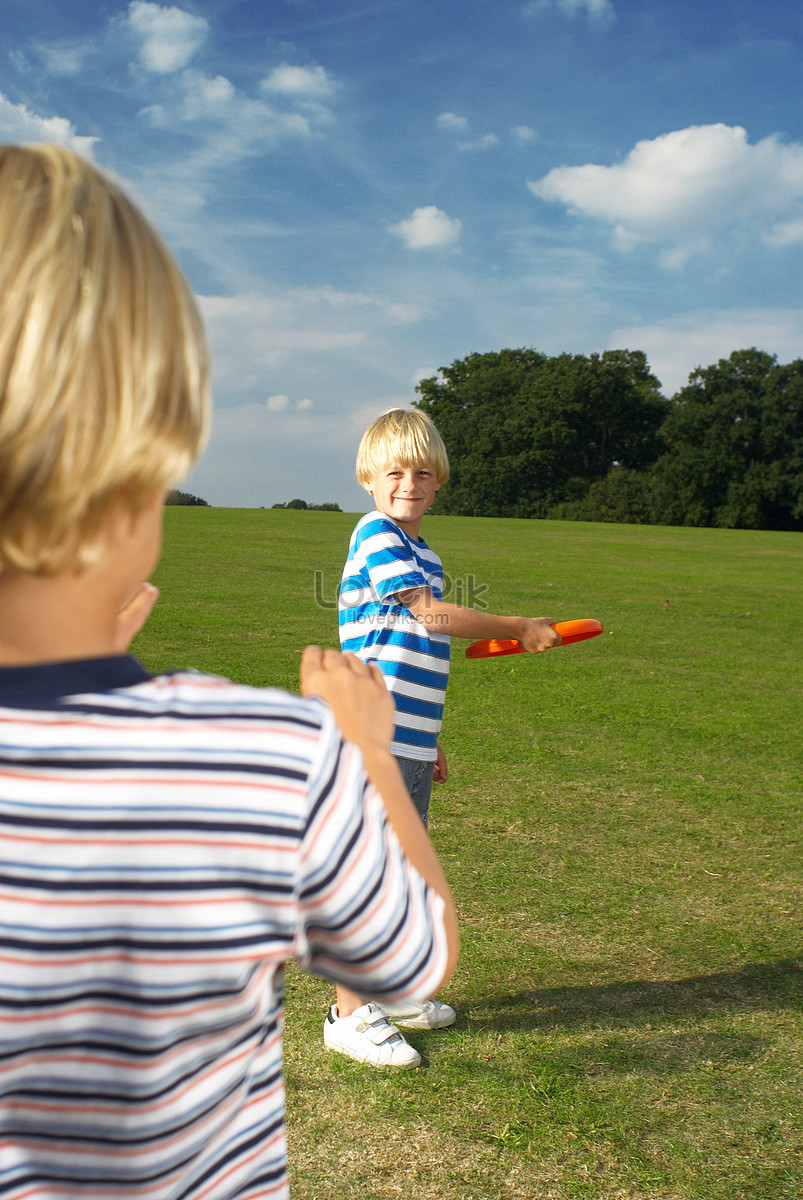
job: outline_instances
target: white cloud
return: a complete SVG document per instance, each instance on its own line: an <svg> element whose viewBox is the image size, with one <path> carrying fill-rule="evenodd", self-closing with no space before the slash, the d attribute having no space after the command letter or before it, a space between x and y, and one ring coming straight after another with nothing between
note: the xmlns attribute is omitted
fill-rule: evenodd
<svg viewBox="0 0 803 1200"><path fill-rule="evenodd" d="M54 142L68 146L84 156L92 157L93 147L99 140L96 136L79 136L70 121L61 117L43 117L31 112L24 104L14 104L0 93L0 139L9 142Z"/></svg>
<svg viewBox="0 0 803 1200"><path fill-rule="evenodd" d="M466 134L469 128L469 122L467 118L450 112L444 112L437 117L437 127L447 132ZM490 133L468 141L461 141L458 148L463 151L482 150L499 144L499 137L494 133Z"/></svg>
<svg viewBox="0 0 803 1200"><path fill-rule="evenodd" d="M778 223L764 235L764 241L769 245L775 248L781 248L798 243L803 243L803 217Z"/></svg>
<svg viewBox="0 0 803 1200"><path fill-rule="evenodd" d="M411 352L396 340L430 313L422 305L388 300L377 294L322 288L284 288L269 294L257 291L230 296L202 296L200 301L212 348L215 409L211 441L202 463L193 470L189 490L215 504L267 505L299 496L311 502L335 501L354 511L365 503L354 477L354 460L359 439L370 420L392 404L409 404L413 392L408 384Z"/></svg>
<svg viewBox="0 0 803 1200"><path fill-rule="evenodd" d="M434 205L416 208L410 217L390 227L390 231L397 235L408 249L426 249L443 247L455 244L459 239L463 223L458 219L450 217Z"/></svg>
<svg viewBox="0 0 803 1200"><path fill-rule="evenodd" d="M517 125L512 131L514 138L518 141L524 143L532 142L538 138L538 132L529 126L521 125Z"/></svg>
<svg viewBox="0 0 803 1200"><path fill-rule="evenodd" d="M691 127L638 143L622 162L609 167L596 164L552 169L543 179L527 185L542 200L565 204L574 212L592 217L614 226L614 242L625 250L641 242L673 242L681 251L669 257L668 266L706 246L705 239L730 226L752 224L765 238L784 237L803 199L803 144L783 145L775 134L750 146L745 129L718 124Z"/></svg>
<svg viewBox="0 0 803 1200"><path fill-rule="evenodd" d="M363 293L348 293L328 288L311 289L294 288L271 295L259 293L244 293L234 296L206 296L200 301L213 348L215 394L234 404L262 391L266 373L274 373L291 365L297 373L299 362L308 370L317 369L322 356L350 355L364 348L369 357L376 352L376 340L385 329L414 324L425 315L424 308L389 303L376 296ZM298 388L307 390L308 385L301 382Z"/></svg>
<svg viewBox="0 0 803 1200"><path fill-rule="evenodd" d="M303 398L292 406L289 396L282 393L269 396L266 402L268 410L272 413L284 413L292 411L299 412L308 412L314 407L312 401L308 398Z"/></svg>
<svg viewBox="0 0 803 1200"><path fill-rule="evenodd" d="M336 83L323 67L317 65L308 67L290 65L285 63L275 68L259 85L260 90L270 101L287 106L293 111L286 114L288 118L293 117L297 120L307 121L307 132L312 133L314 125L322 126L332 119L332 110L322 102L333 97L336 90Z"/></svg>
<svg viewBox="0 0 803 1200"><path fill-rule="evenodd" d="M559 12L568 17L587 15L591 22L603 25L610 25L615 19L615 12L611 0L532 0L524 6L524 10L527 15L535 15L546 11L551 8L556 8Z"/></svg>
<svg viewBox="0 0 803 1200"><path fill-rule="evenodd" d="M311 99L318 100L330 97L335 90L333 81L324 68L320 66L304 67L283 64L273 70L269 76L259 85L265 91L277 93L297 99Z"/></svg>
<svg viewBox="0 0 803 1200"><path fill-rule="evenodd" d="M437 368L429 367L421 367L416 370L411 378L412 386L415 388L422 380L436 377L440 374Z"/></svg>
<svg viewBox="0 0 803 1200"><path fill-rule="evenodd" d="M493 133L489 133L475 140L460 143L460 149L466 151L488 149L499 144L499 137Z"/></svg>
<svg viewBox="0 0 803 1200"><path fill-rule="evenodd" d="M210 119L218 123L227 120L231 114L231 108L238 100L236 89L228 79L222 76L211 77L197 70L189 69L181 73L180 84L182 100L180 110L181 118L185 120ZM239 97L238 110L242 107L243 97ZM242 114L238 111L237 118Z"/></svg>
<svg viewBox="0 0 803 1200"><path fill-rule="evenodd" d="M186 67L205 40L209 30L208 22L174 6L164 7L146 0L133 0L129 5L126 20L127 27L141 40L139 59L146 70L158 74L171 74Z"/></svg>
<svg viewBox="0 0 803 1200"><path fill-rule="evenodd" d="M218 161L237 161L274 144L284 136L309 138L315 126L318 113L280 112L264 101L252 98L239 91L223 75L213 78L195 70L182 72L169 106L160 103L141 109L140 116L161 127L177 127L183 122L206 122L208 158ZM223 130L222 140L214 138L213 129Z"/></svg>
<svg viewBox="0 0 803 1200"><path fill-rule="evenodd" d="M450 112L444 112L437 117L437 126L443 130L465 132L468 128L468 119Z"/></svg>
<svg viewBox="0 0 803 1200"><path fill-rule="evenodd" d="M283 411L271 413L264 403L250 402L215 410L210 444L204 456L181 485L214 505L265 507L299 497L310 503L338 502L345 511L366 512L370 503L354 477L354 464L359 440L371 420L389 407L407 405L409 397L377 395L371 403L355 403L346 410L315 412L304 401ZM331 581L336 594L337 578Z"/></svg>
<svg viewBox="0 0 803 1200"><path fill-rule="evenodd" d="M707 253L711 248L711 242L709 238L690 239L661 251L658 256L658 263L667 270L681 270L693 256ZM632 245L620 234L616 241L620 248L627 250Z"/></svg>
<svg viewBox="0 0 803 1200"><path fill-rule="evenodd" d="M310 139L331 116L322 106L307 106L304 112L289 110L281 111L265 99L255 98L238 89L224 75L211 76L191 67L173 76L164 87L150 89L154 100L137 113L140 121L155 128L193 134L185 143L185 151L164 164L157 158L146 160L136 181L140 194L148 196L149 211L164 231L198 243L198 231L194 227L198 212L234 166L270 152L284 140Z"/></svg>
<svg viewBox="0 0 803 1200"><path fill-rule="evenodd" d="M731 310L700 310L649 324L623 326L615 330L608 341L609 348L627 348L644 350L654 374L661 380L663 393L670 396L687 384L689 375L697 368L711 365L735 351L754 347L776 356L783 364L800 358L803 345L803 312L783 309L735 309Z"/></svg>
<svg viewBox="0 0 803 1200"><path fill-rule="evenodd" d="M56 76L71 77L76 75L83 69L87 55L87 48L83 42L62 42L54 45L43 44L36 46L36 52L48 71Z"/></svg>
<svg viewBox="0 0 803 1200"><path fill-rule="evenodd" d="M313 356L355 350L368 336L357 305L340 314L332 312L322 294L311 290L306 294L289 291L275 297L254 294L231 297L204 297L201 302L214 351L216 392L229 398L243 397L252 393L266 371L283 367L301 355L308 360Z"/></svg>

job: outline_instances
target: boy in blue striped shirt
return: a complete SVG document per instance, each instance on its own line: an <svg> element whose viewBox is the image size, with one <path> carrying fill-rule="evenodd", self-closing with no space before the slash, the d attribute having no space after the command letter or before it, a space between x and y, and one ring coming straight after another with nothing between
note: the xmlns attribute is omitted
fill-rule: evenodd
<svg viewBox="0 0 803 1200"><path fill-rule="evenodd" d="M444 601L442 561L420 535L421 522L441 485L449 479L448 451L430 418L420 409L393 409L381 414L366 430L357 453L356 479L374 499L375 509L361 518L353 532L340 587L339 626L341 648L380 668L395 702L395 730L391 748L421 819L427 824L432 783L447 779L447 765L439 740L450 661L450 638L515 638L534 654L561 642L548 618L507 617ZM358 995L341 986L323 1027L326 1047L378 1066L416 1066L421 1057L396 1028L433 1029L454 1023L455 1010L437 1001L399 1004L365 1004Z"/></svg>

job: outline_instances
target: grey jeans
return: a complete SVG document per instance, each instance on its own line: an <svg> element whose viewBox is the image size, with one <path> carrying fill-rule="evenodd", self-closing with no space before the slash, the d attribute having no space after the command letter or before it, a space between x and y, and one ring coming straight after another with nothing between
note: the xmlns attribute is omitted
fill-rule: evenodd
<svg viewBox="0 0 803 1200"><path fill-rule="evenodd" d="M428 826L428 812L433 781L435 763L430 761L423 761L395 756L401 771L403 779L415 806L425 825Z"/></svg>

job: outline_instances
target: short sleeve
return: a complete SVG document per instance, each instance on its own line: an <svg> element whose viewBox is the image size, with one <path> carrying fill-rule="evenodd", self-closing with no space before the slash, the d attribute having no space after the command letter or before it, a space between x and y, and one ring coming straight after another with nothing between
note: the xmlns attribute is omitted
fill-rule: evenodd
<svg viewBox="0 0 803 1200"><path fill-rule="evenodd" d="M444 973L448 951L445 931L443 902L406 859L387 819L382 799L366 778L361 755L355 747L341 740L335 728L324 728L323 752L310 786L310 811L301 847L297 888L299 915L296 955L303 968L346 985L364 995L400 998L433 995Z"/></svg>
<svg viewBox="0 0 803 1200"><path fill-rule="evenodd" d="M397 593L412 589L430 586L410 545L391 521L377 521L371 526L362 546L369 580L379 599L385 603Z"/></svg>

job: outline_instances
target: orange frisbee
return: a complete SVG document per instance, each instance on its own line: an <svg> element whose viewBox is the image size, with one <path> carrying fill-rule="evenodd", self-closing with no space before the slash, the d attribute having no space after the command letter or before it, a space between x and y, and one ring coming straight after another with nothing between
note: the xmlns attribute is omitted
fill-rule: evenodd
<svg viewBox="0 0 803 1200"><path fill-rule="evenodd" d="M471 659L501 656L527 652L517 639L495 639L491 638L473 642L465 650L466 657ZM603 625L595 619L578 619L554 623L553 627L561 637L563 646L597 636L603 632Z"/></svg>

